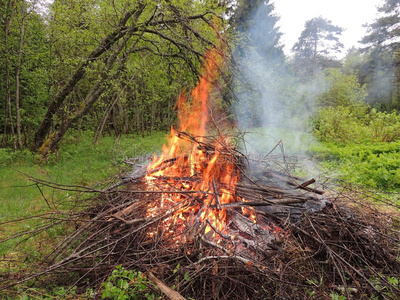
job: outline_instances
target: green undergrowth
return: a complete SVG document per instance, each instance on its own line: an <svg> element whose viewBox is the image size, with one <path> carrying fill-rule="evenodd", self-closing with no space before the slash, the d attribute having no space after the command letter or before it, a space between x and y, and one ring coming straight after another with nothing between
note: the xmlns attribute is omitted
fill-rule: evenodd
<svg viewBox="0 0 400 300"><path fill-rule="evenodd" d="M356 144L348 143L344 144L323 142L313 144L310 151L314 158L322 163L330 173L330 177L338 178L367 188L381 191L396 192L400 192L400 141L386 143L388 142Z"/></svg>
<svg viewBox="0 0 400 300"><path fill-rule="evenodd" d="M160 151L167 135L163 132L157 132L149 136L126 135L119 138L111 137L102 137L96 146L93 145L93 136L90 132L82 133L75 132L69 134L64 140L57 154L52 154L46 163L38 156L26 151L14 152L8 149L0 149L0 258L0 272L5 272L19 268L23 269L28 265L34 268L36 258L47 252L51 245L57 243L59 239L70 230L64 226L55 226L32 238L27 240L21 237L6 241L4 240L18 233L31 230L45 224L50 221L38 218L34 219L24 219L30 216L56 210L60 213L69 209L68 200L76 196L75 192L55 189L41 185L37 185L29 177L63 185L93 187L102 187L97 184L125 170L132 168L122 162L126 159L139 158L138 163L151 157L152 153Z"/></svg>
<svg viewBox="0 0 400 300"><path fill-rule="evenodd" d="M361 142L357 140L354 142L347 140L345 142L329 141L318 141L316 137L303 131L288 130L276 128L258 128L251 131L245 136L247 141L246 150L250 150L250 152L254 149L259 153L263 154L268 153L282 140L282 147L286 156L286 160L290 161L291 156L296 156L300 158L297 160L299 168L289 170L297 175L308 177L311 176L317 176L327 177L334 181L341 180L361 187L379 192L391 192L396 193L400 192L400 140L388 142L368 141ZM269 155L281 156L281 147L279 146Z"/></svg>

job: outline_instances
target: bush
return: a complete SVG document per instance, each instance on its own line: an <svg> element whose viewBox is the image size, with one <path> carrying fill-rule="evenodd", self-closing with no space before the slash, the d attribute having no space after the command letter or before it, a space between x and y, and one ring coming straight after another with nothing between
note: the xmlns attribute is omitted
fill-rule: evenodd
<svg viewBox="0 0 400 300"><path fill-rule="evenodd" d="M311 129L315 136L321 141L327 142L344 143L352 142L353 143L360 143L367 142L371 143L382 142L392 142L400 140L400 115L396 112L388 113L382 112L378 112L374 109L369 111L360 105L359 109L355 107L343 106L334 107L329 106L321 109L311 120Z"/></svg>
<svg viewBox="0 0 400 300"><path fill-rule="evenodd" d="M390 142L395 141L400 139L400 115L394 111L391 113L378 112L373 108L369 114L369 122L368 126L370 131L371 141L378 142Z"/></svg>
<svg viewBox="0 0 400 300"><path fill-rule="evenodd" d="M396 191L400 189L400 141L389 143L359 144L346 144L322 143L318 145L314 145L311 151L316 158L322 161L324 165L328 168L328 172L337 174L340 173L338 177L352 183L379 190Z"/></svg>
<svg viewBox="0 0 400 300"><path fill-rule="evenodd" d="M328 85L328 90L319 97L318 102L322 107L327 106L331 106L335 107L340 106L358 106L363 103L367 95L366 91L364 86L361 86L356 75L357 74L344 74L338 69L326 69L325 80Z"/></svg>
<svg viewBox="0 0 400 300"><path fill-rule="evenodd" d="M358 141L360 142L368 138L368 130L364 125L363 120L353 114L352 108L348 107L339 106L337 107L328 107L321 109L313 119L311 124L313 133L319 140L329 142L337 142L341 143L349 141Z"/></svg>

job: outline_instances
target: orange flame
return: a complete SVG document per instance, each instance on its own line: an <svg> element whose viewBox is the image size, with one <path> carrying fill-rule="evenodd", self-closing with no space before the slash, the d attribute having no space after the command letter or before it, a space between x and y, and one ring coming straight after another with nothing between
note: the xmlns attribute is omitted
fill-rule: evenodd
<svg viewBox="0 0 400 300"><path fill-rule="evenodd" d="M213 87L213 83L218 79L223 61L223 55L216 48L207 53L202 75L199 80L198 85L191 91L191 98L182 93L179 97L177 102L179 126L178 132L171 128L171 136L168 146L164 145L162 153L159 157L154 156L152 163L148 167L148 173L146 177L149 189L157 189L154 182L159 186L160 177L163 177L167 184L172 184L167 178L193 178L188 181L182 180L172 187L176 189L196 192L195 196L200 199L199 203L191 204L189 209L178 210L168 221L164 220L165 226L169 227L170 223L166 224L172 220L182 219L189 223L181 214L186 213L193 215L198 215L199 222L207 221L206 233L212 230L222 232L226 225L226 211L222 205L235 201L232 193L239 179L239 173L235 166L233 155L224 151L229 143L229 139L221 136L215 139L214 148L209 150L200 145L205 141L205 136L210 117L211 92ZM181 196L172 193L167 195L164 194L161 206L167 203L171 207L182 200ZM197 138L195 143L182 138L182 132L191 134ZM147 215L152 216L158 212L160 207L150 205ZM170 190L171 186L165 188Z"/></svg>

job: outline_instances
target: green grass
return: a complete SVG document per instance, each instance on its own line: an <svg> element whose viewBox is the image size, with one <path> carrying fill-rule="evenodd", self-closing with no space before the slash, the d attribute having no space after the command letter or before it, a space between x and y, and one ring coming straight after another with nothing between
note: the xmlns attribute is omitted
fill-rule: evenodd
<svg viewBox="0 0 400 300"><path fill-rule="evenodd" d="M321 162L333 174L339 178L364 187L389 192L400 192L400 141L387 143L382 142L380 143L353 144L349 143L345 144L326 143L315 144L309 149L313 156Z"/></svg>
<svg viewBox="0 0 400 300"><path fill-rule="evenodd" d="M127 169L127 165L123 163L124 159L131 158L150 157L155 151L159 152L165 140L166 133L158 132L150 136L143 137L134 135L119 138L107 137L101 138L97 146L93 146L93 140L90 133L81 134L76 132L67 136L60 147L58 157L54 154L49 157L47 164L41 161L40 157L32 154L27 151L15 152L5 149L0 149L0 241L18 232L28 230L43 223L43 220L36 219L7 223L9 221L49 211L48 207L43 195L51 206L74 194L67 191L54 190L48 187L41 186L41 190L30 180L28 176L60 184L85 186L89 187L111 176L120 173L123 168ZM0 243L0 256L6 255L19 256L20 253L15 252L14 248L21 239ZM46 237L42 235L36 239L24 243L24 252L35 252L35 246L45 241ZM50 230L46 233L48 239L57 235ZM0 262L0 270L5 265ZM58 208L63 208L62 204Z"/></svg>
<svg viewBox="0 0 400 300"><path fill-rule="evenodd" d="M308 162L303 163L300 161L299 169L303 168L303 171L306 177L313 176L318 176L317 172L323 173L325 177L344 180L362 187L378 191L393 192L400 192L400 141L384 142L376 142L352 143L348 141L343 143L327 142L319 142L313 135L300 131L288 130L276 128L256 128L249 132L246 136L248 150L255 150L262 153L268 153L281 139L283 142L283 146L287 155L292 155L305 156L309 158ZM273 153L280 154L280 149L278 146Z"/></svg>
<svg viewBox="0 0 400 300"><path fill-rule="evenodd" d="M135 136L124 136L118 139L111 137L102 137L95 148L90 133L81 134L77 133L69 134L61 146L58 157L53 154L45 165L38 156L25 151L15 152L0 148L0 240L8 237L15 233L34 228L45 221L39 219L5 223L11 220L49 211L42 193L50 204L59 203L66 197L74 197L73 193L65 191L55 191L50 188L42 187L42 192L29 180L29 176L48 181L68 185L92 186L120 172L127 167L123 162L127 158L147 158L154 152L159 152L165 140L165 133L159 132L147 137ZM305 155L306 152L323 165L328 176L342 179L369 188L396 192L400 191L400 142L365 144L338 143L317 142L312 135L299 131L298 132L272 128L262 129L258 128L246 135L248 150L256 150L263 153L268 153L281 139L287 155ZM56 243L58 238L66 234L68 228L57 226L30 240L24 241L20 238L0 243L0 257L6 258L4 261L0 260L0 272L22 270L27 267L34 268L38 259ZM32 298L25 299L53 299L57 291L41 291L48 296L40 296L39 289L31 289ZM278 147L274 153L281 154ZM5 295L0 292L0 299ZM10 299L24 299L19 297Z"/></svg>

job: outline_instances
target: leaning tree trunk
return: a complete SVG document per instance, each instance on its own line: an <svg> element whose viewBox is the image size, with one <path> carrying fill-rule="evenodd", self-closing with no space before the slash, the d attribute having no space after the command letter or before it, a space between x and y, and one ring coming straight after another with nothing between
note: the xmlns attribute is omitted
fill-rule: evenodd
<svg viewBox="0 0 400 300"><path fill-rule="evenodd" d="M112 63L127 44L128 39L134 35L136 39L127 54L140 51L149 51L150 53L164 57L175 57L183 60L190 66L194 66L191 62L194 56L200 61L203 57L202 53L204 49L199 51L190 43L184 38L180 39L170 28L170 24L178 24L191 32L202 44L202 46L215 46L212 42L208 41L204 36L199 36L198 32L190 27L187 23L192 20L203 20L208 26L212 27L205 18L209 11L202 14L188 16L175 15L166 21L164 14L158 13L156 18L156 13L159 7L155 4L153 14L144 22L136 24L138 19L142 14L146 5L140 1L134 11L130 11L120 22L121 25L115 30L87 57L85 61L62 90L57 95L51 104L35 136L32 150L38 150L43 156L47 156L48 152L54 150L70 126L77 120L89 111L93 104L105 90L103 82L111 78L109 74L113 67ZM49 136L53 116L58 113L64 104L65 99L72 91L85 74L85 70L90 65L90 61L98 59L106 50L109 54L115 45L118 50L113 50L113 54L107 57L106 65L100 75L101 79L93 85L90 92L88 93L82 106L75 111L69 114L64 122L62 122L58 129ZM163 53L156 45L155 47L151 37L156 36L157 40L161 39L177 48L177 53ZM145 129L149 126L147 118L142 114L145 112L139 112L142 116L141 128L143 133ZM162 30L169 30L174 37L171 37ZM129 27L124 28L129 19L131 24ZM139 42L145 42L144 46ZM122 38L124 41L119 43ZM117 72L116 76L120 76Z"/></svg>
<svg viewBox="0 0 400 300"><path fill-rule="evenodd" d="M89 55L60 92L56 95L54 100L50 104L48 109L38 129L35 134L34 142L31 148L34 152L48 148L50 141L45 139L50 133L53 117L56 114L63 104L68 95L74 90L74 88L85 75L88 66L106 52L110 50L112 46L129 32L126 27L126 24L133 15L136 20L141 15L146 5L139 1L139 4L127 12L120 21L116 29L107 36ZM55 134L50 135L54 138Z"/></svg>
<svg viewBox="0 0 400 300"><path fill-rule="evenodd" d="M89 112L90 109L97 100L103 94L106 89L106 85L103 84L107 79L116 79L119 75L124 67L128 55L126 55L124 60L121 63L117 71L111 78L109 76L116 60L121 52L126 46L129 40L136 31L136 26L132 25L130 29L126 32L122 42L117 47L112 55L107 60L104 68L99 80L92 86L84 101L83 105L64 120L59 128L54 132L48 138L39 149L39 153L45 158L48 154L50 152L56 149L69 128L84 115ZM133 22L135 24L143 9L135 15ZM130 53L141 50L141 48L135 48L135 45L131 47L135 49L127 52Z"/></svg>

